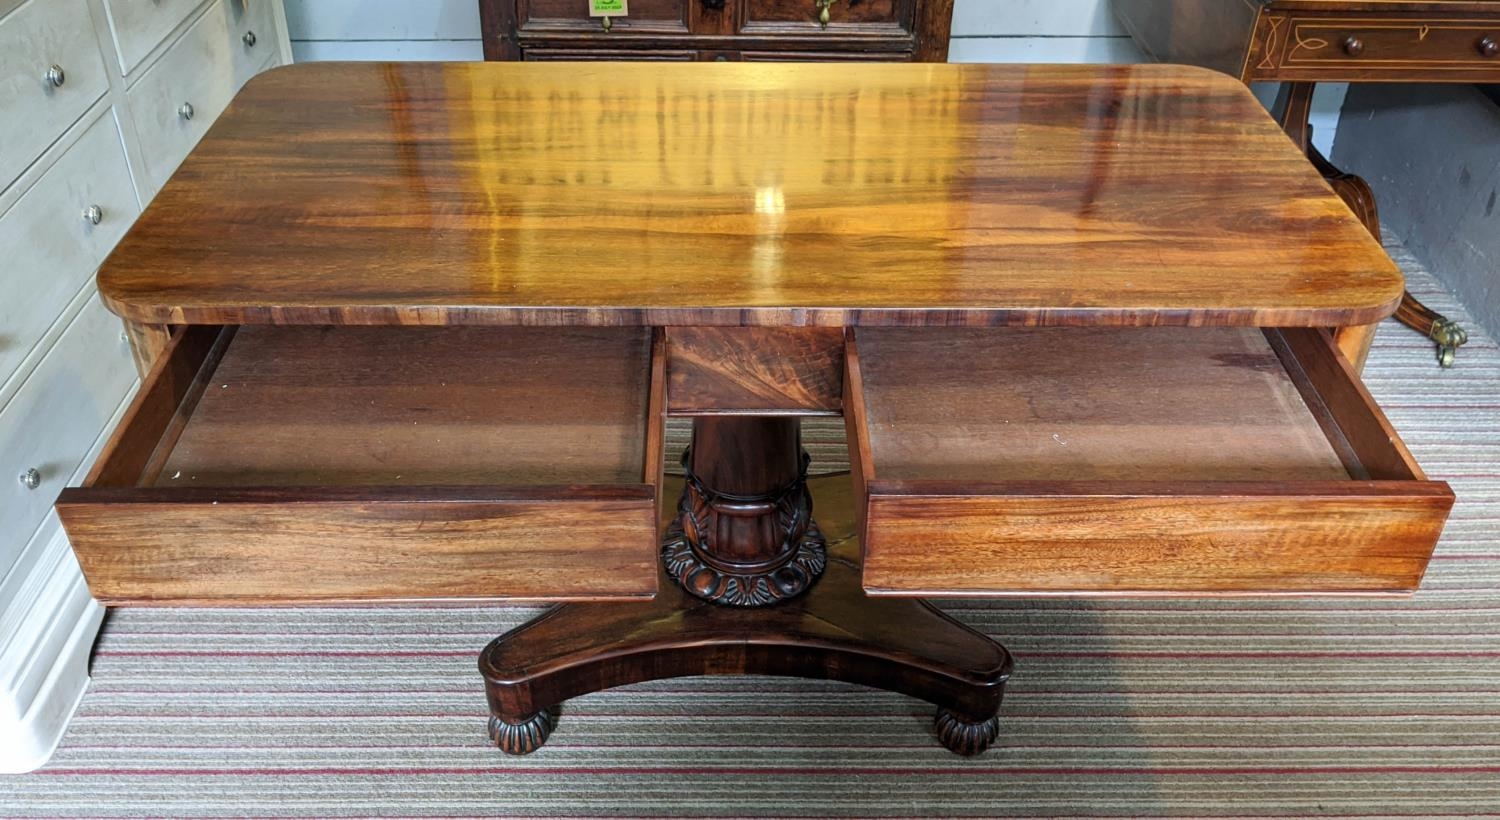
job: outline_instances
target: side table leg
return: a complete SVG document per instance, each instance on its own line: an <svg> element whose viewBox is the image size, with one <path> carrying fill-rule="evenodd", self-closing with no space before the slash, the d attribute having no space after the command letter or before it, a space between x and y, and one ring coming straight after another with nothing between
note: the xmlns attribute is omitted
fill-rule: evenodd
<svg viewBox="0 0 1500 820"><path fill-rule="evenodd" d="M1342 171L1332 164L1311 142L1311 127L1308 120L1315 83L1307 82L1285 83L1280 101L1280 124L1332 187L1377 240L1381 239L1378 211L1372 189L1363 178ZM1395 316L1401 323L1424 334L1437 344L1437 360L1443 368L1451 367L1458 347L1467 342L1467 334L1459 325L1423 305L1408 292L1403 297ZM1353 342L1346 342L1342 329L1338 340L1346 355L1362 370L1363 354L1357 357L1349 355L1360 345L1367 351L1369 339L1357 339Z"/></svg>
<svg viewBox="0 0 1500 820"><path fill-rule="evenodd" d="M1441 367L1447 368L1452 366L1458 348L1468 341L1467 333L1461 326L1422 304L1409 293L1404 293L1395 317L1403 324L1425 334L1437 344L1437 359Z"/></svg>

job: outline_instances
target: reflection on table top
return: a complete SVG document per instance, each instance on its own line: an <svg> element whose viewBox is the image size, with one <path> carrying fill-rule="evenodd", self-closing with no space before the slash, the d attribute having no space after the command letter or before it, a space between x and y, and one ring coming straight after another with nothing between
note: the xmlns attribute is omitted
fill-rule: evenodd
<svg viewBox="0 0 1500 820"><path fill-rule="evenodd" d="M1119 324L1345 325L1369 323L1393 311L1402 289L1401 274L1243 87L1228 76L1178 66L695 64L359 64L303 64L271 71L250 82L144 214L101 271L100 287L113 310L138 321L191 323L970 324Z"/></svg>

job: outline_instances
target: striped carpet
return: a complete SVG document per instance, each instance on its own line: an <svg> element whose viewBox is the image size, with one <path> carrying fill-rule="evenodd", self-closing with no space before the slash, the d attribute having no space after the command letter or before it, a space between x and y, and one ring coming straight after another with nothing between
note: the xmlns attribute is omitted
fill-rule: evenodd
<svg viewBox="0 0 1500 820"><path fill-rule="evenodd" d="M571 701L551 743L530 758L505 758L486 746L475 654L492 636L537 612L532 608L239 610L132 610L113 613L97 648L91 689L52 763L32 775L0 777L0 814L20 816L688 815L863 816L1448 816L1500 812L1500 349L1465 320L1474 337L1451 372L1436 369L1430 346L1397 325L1381 329L1366 379L1429 474L1451 481L1460 499L1420 593L1410 600L1033 600L953 604L952 613L1009 645L1018 659L998 748L977 759L954 758L928 738L929 707L909 698L836 684L780 679L684 679L636 686ZM1430 276L1396 247L1418 297L1462 321L1468 317ZM828 466L841 454L820 446L820 462Z"/></svg>

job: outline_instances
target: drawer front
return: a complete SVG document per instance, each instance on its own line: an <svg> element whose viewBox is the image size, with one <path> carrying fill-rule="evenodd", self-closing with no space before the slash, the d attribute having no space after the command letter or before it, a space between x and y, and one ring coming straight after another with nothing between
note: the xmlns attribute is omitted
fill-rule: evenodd
<svg viewBox="0 0 1500 820"><path fill-rule="evenodd" d="M650 487L611 489L551 488L542 492L463 492L406 490L398 493L346 492L111 490L67 491L57 507L94 596L106 604L239 604L456 599L586 600L651 597L656 589L653 542L657 531L654 496Z"/></svg>
<svg viewBox="0 0 1500 820"><path fill-rule="evenodd" d="M252 72L240 58L240 43L232 41L230 34L233 30L225 3L214 4L167 53L163 55L127 93L131 112L143 150L148 179L154 190L161 187L227 105L240 85Z"/></svg>
<svg viewBox="0 0 1500 820"><path fill-rule="evenodd" d="M236 90L256 74L266 69L277 55L277 37L271 3L264 0L226 0L228 27L224 34L228 41L234 67Z"/></svg>
<svg viewBox="0 0 1500 820"><path fill-rule="evenodd" d="M1413 592L1420 581L1452 500L1435 495L1416 496L1384 488L1344 496L1327 489L1301 491L1232 485L1170 492L1155 488L1105 488L1082 483L1030 488L1021 485L974 487L962 494L933 488L874 485L867 510L865 587L872 594L976 595L1105 593L1110 594L1248 594Z"/></svg>
<svg viewBox="0 0 1500 820"><path fill-rule="evenodd" d="M697 52L689 50L651 50L603 49L535 48L529 47L523 49L523 60L530 61L666 61L683 62L697 60Z"/></svg>
<svg viewBox="0 0 1500 820"><path fill-rule="evenodd" d="M741 53L741 60L749 62L909 62L913 60L913 53L909 51L868 52L800 51L746 51Z"/></svg>
<svg viewBox="0 0 1500 820"><path fill-rule="evenodd" d="M40 524L56 497L95 442L136 378L119 320L105 310L97 297L92 297L0 414L0 455L4 460L4 481L0 481L0 518L9 533L3 543L21 545ZM39 480L34 490L16 478L34 469Z"/></svg>
<svg viewBox="0 0 1500 820"><path fill-rule="evenodd" d="M639 331L588 329L350 328L224 329L198 326L174 335L82 488L67 489L56 507L94 595L107 604L236 604L427 599L575 600L648 597L655 593L665 389L660 347Z"/></svg>
<svg viewBox="0 0 1500 820"><path fill-rule="evenodd" d="M793 34L826 35L868 34L887 36L912 33L915 3L911 0L774 0L743 0L743 12L740 29L745 34Z"/></svg>
<svg viewBox="0 0 1500 820"><path fill-rule="evenodd" d="M578 33L598 34L604 29L603 18L588 15L588 3L577 0L519 0L517 18L519 34ZM609 31L617 34L640 33L686 33L688 29L688 0L631 0L628 5L629 15L610 18Z"/></svg>
<svg viewBox="0 0 1500 820"><path fill-rule="evenodd" d="M1284 17L1263 14L1247 65L1250 79L1336 79L1416 81L1424 79L1437 82L1456 81L1500 82L1500 19L1487 20L1453 17L1374 16L1348 17Z"/></svg>
<svg viewBox="0 0 1500 820"><path fill-rule="evenodd" d="M834 328L682 327L667 329L668 410L674 415L750 414L838 415L841 407L843 360L843 330Z"/></svg>
<svg viewBox="0 0 1500 820"><path fill-rule="evenodd" d="M90 281L95 270L139 212L115 118L107 112L0 218L0 246L7 249L7 263L0 266L0 293L7 295L0 303L0 384L4 382L34 347L72 298Z"/></svg>
<svg viewBox="0 0 1500 820"><path fill-rule="evenodd" d="M1079 337L1079 328L1038 331L956 331L944 339L860 332L850 350L845 397L863 534L865 590L875 595L1398 593L1416 589L1454 500L1446 484L1426 480L1325 332L1305 329L1266 332L1222 328L1137 330L1127 343L1119 331Z"/></svg>
<svg viewBox="0 0 1500 820"><path fill-rule="evenodd" d="M121 75L127 75L134 71L148 55L155 48L195 10L201 6L203 0L105 0L105 6L119 57Z"/></svg>
<svg viewBox="0 0 1500 820"><path fill-rule="evenodd" d="M0 190L7 186L96 101L109 87L85 0L30 0L0 20L0 77L6 80L0 84Z"/></svg>

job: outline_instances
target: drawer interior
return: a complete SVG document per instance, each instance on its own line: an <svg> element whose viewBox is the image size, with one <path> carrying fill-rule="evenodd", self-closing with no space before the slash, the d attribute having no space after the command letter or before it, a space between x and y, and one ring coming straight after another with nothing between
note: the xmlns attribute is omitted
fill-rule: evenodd
<svg viewBox="0 0 1500 820"><path fill-rule="evenodd" d="M1428 481L1324 330L1222 328L859 329L851 338L845 398L863 522L866 589L875 594L1394 592L1415 589L1453 500L1445 483Z"/></svg>
<svg viewBox="0 0 1500 820"><path fill-rule="evenodd" d="M176 440L166 440L140 481L162 487L626 484L643 482L650 352L649 336L606 330L558 330L546 333L508 328L246 327L234 332L212 372L203 374L199 397L185 411Z"/></svg>
<svg viewBox="0 0 1500 820"><path fill-rule="evenodd" d="M65 489L56 506L94 595L109 604L250 604L451 599L591 600L654 595L665 404L663 340L648 329L396 327L188 327L176 333L82 487Z"/></svg>
<svg viewBox="0 0 1500 820"><path fill-rule="evenodd" d="M1018 480L1169 479L1178 480L1329 480L1350 478L1350 472L1262 332L1245 328L1051 329L925 333L902 330L859 333L870 450L882 479Z"/></svg>

